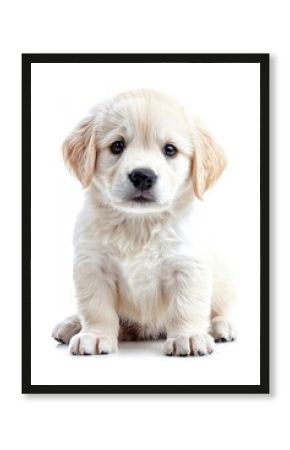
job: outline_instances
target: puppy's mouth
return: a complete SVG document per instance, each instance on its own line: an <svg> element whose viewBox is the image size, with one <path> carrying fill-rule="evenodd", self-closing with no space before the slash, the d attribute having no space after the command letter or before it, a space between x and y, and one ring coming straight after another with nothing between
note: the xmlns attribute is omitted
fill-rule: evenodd
<svg viewBox="0 0 290 450"><path fill-rule="evenodd" d="M139 194L135 196L130 200L136 203L152 203L154 201L153 199L142 194Z"/></svg>
<svg viewBox="0 0 290 450"><path fill-rule="evenodd" d="M136 204L146 204L155 202L155 198L154 193L149 190L135 189L135 191L131 193L129 200L130 201Z"/></svg>

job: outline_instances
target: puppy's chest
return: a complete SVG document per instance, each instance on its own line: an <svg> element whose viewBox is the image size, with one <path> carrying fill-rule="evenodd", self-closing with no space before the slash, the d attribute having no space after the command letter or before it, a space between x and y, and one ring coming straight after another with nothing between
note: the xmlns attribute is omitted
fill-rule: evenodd
<svg viewBox="0 0 290 450"><path fill-rule="evenodd" d="M150 249L152 250L142 252L142 254L129 257L121 258L117 261L118 271L118 279L119 301L120 314L137 321L141 323L150 323L158 321L166 309L166 299L164 299L162 285L163 281L164 259L161 251Z"/></svg>
<svg viewBox="0 0 290 450"><path fill-rule="evenodd" d="M161 271L162 263L163 259L161 255L148 254L139 257L131 258L126 258L118 261L119 272L121 281L125 282L132 291L143 291L144 287L148 286L148 290L155 288L157 283L159 284L161 280Z"/></svg>

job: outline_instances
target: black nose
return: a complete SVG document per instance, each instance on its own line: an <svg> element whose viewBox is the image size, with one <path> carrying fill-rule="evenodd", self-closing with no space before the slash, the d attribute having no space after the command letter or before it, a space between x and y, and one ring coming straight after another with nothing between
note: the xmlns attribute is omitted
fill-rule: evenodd
<svg viewBox="0 0 290 450"><path fill-rule="evenodd" d="M144 168L140 168L132 171L128 176L130 180L136 188L141 190L144 191L150 189L156 182L157 177L154 172L150 169Z"/></svg>

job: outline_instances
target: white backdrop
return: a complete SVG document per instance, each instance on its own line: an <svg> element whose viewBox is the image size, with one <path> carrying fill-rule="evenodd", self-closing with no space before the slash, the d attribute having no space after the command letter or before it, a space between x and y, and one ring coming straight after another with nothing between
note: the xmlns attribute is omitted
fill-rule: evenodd
<svg viewBox="0 0 290 450"><path fill-rule="evenodd" d="M259 301L259 94L259 64L222 64L33 64L32 69L32 384L259 384ZM122 344L118 355L99 358L75 358L68 354L68 348L57 344L50 339L51 331L56 322L76 311L72 278L72 232L76 216L82 204L83 192L79 182L71 177L64 166L60 146L65 137L90 108L106 97L133 88L150 88L163 91L177 98L185 104L194 116L198 116L224 148L228 158L228 167L223 177L199 205L200 213L204 215L212 238L219 242L222 251L228 255L236 273L237 305L235 319L238 336L237 342L218 346L212 357L188 359L184 362L177 358L169 359L162 356L162 343Z"/></svg>

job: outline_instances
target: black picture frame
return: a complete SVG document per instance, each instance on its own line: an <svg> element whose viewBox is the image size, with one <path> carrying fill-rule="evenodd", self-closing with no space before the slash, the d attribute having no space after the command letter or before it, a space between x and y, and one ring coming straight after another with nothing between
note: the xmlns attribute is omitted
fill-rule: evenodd
<svg viewBox="0 0 290 450"><path fill-rule="evenodd" d="M269 394L269 58L269 54L141 54L38 54L22 54L22 393L37 393L116 394L224 394ZM31 67L33 63L137 63L204 63L208 64L221 63L260 63L260 233L260 385L254 385L109 385L31 385L31 378Z"/></svg>

